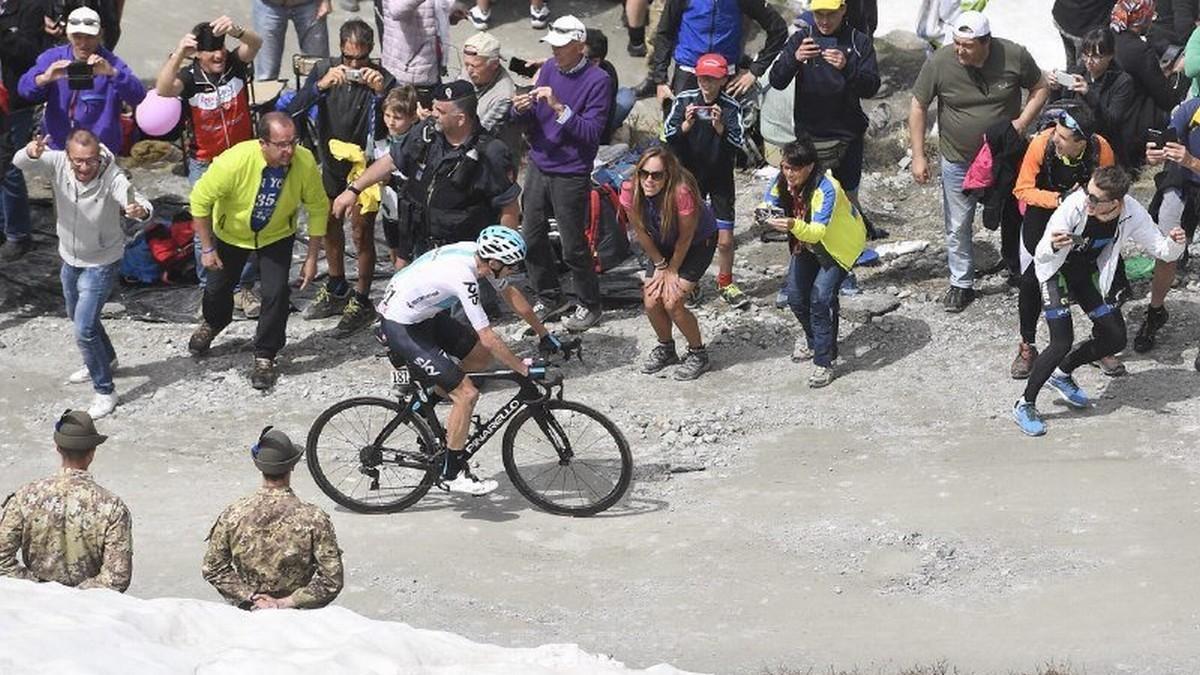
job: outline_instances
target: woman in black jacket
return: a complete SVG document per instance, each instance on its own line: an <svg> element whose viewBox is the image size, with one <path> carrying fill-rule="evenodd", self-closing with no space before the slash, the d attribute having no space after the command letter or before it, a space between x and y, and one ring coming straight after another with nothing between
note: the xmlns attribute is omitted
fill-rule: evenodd
<svg viewBox="0 0 1200 675"><path fill-rule="evenodd" d="M1075 76L1075 84L1065 88L1064 97L1081 101L1090 109L1096 122L1096 131L1109 140L1120 164L1130 166L1140 163L1143 153L1142 146L1131 146L1129 141L1140 133L1131 116L1136 94L1134 82L1114 61L1115 37L1111 29L1105 27L1090 31L1083 38L1080 46L1081 64L1068 71ZM1049 82L1054 89L1062 86L1052 77Z"/></svg>
<svg viewBox="0 0 1200 675"><path fill-rule="evenodd" d="M1133 79L1134 97L1130 115L1130 132L1123 136L1124 144L1134 165L1140 165L1143 157L1148 128L1161 129L1167 124L1170 112L1178 102L1175 94L1159 64L1159 58L1155 51L1142 37L1151 25L1155 9L1154 0L1123 0L1113 8L1111 27L1116 34L1114 41L1115 64Z"/></svg>

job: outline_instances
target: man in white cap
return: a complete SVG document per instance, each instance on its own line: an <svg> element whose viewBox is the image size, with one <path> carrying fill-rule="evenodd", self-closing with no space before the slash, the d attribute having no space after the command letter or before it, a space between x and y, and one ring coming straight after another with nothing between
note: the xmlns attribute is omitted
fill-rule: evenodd
<svg viewBox="0 0 1200 675"><path fill-rule="evenodd" d="M462 46L463 68L461 79L469 81L475 87L476 113L481 128L505 143L514 157L520 157L520 130L509 124L512 102L516 89L512 78L501 62L501 43L495 36L487 32L478 32L467 39Z"/></svg>
<svg viewBox="0 0 1200 675"><path fill-rule="evenodd" d="M549 214L554 213L562 245L563 257L572 274L577 302L576 311L562 323L571 332L585 331L601 321L600 287L584 232L589 217L590 173L606 125L611 101L609 76L585 56L586 27L576 16L566 15L555 20L542 40L551 46L554 56L539 69L531 92L513 97L514 120L524 125L530 146L529 163L522 192L522 232L528 246L527 270L538 299L533 309L542 321L561 315L569 306L564 299L549 238Z"/></svg>
<svg viewBox="0 0 1200 675"><path fill-rule="evenodd" d="M1042 109L1049 92L1042 73L1028 51L1020 45L991 35L989 22L981 12L962 13L955 22L954 44L942 47L925 63L914 86L908 122L912 154L911 173L918 183L928 183L931 174L925 154L926 122L929 105L937 100L943 196L943 211L951 286L943 299L944 310L954 313L961 312L974 298L973 226L977 197L963 193L962 186L966 172L982 144L985 132L1000 120L1010 120L1017 134L1023 135ZM1022 108L1022 89L1030 93Z"/></svg>
<svg viewBox="0 0 1200 675"><path fill-rule="evenodd" d="M21 77L18 86L18 94L27 101L46 104L44 126L48 135L50 149L63 150L68 135L74 128L85 128L93 132L112 153L120 153L123 139L120 120L123 103L135 108L145 98L146 90L138 78L124 62L101 44L102 28L99 13L87 7L81 7L71 12L67 19L66 28L69 44L50 48L39 55L34 66Z"/></svg>

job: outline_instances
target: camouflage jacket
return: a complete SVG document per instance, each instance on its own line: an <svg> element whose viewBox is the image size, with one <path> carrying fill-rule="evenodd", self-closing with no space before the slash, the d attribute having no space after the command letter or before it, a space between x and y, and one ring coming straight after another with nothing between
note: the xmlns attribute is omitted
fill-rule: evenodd
<svg viewBox="0 0 1200 675"><path fill-rule="evenodd" d="M235 502L223 511L211 529L202 568L203 577L233 604L246 608L252 594L263 593L279 598L291 595L297 608L321 607L331 602L343 588L343 567L334 529L328 515L317 507L303 502L288 488L264 488Z"/></svg>
<svg viewBox="0 0 1200 675"><path fill-rule="evenodd" d="M95 483L87 471L63 468L58 474L26 485L7 499L0 514L0 575L40 581L52 581L81 588L108 588L124 592L130 584L132 568L132 529L130 512L119 498ZM16 559L19 550L24 564Z"/></svg>

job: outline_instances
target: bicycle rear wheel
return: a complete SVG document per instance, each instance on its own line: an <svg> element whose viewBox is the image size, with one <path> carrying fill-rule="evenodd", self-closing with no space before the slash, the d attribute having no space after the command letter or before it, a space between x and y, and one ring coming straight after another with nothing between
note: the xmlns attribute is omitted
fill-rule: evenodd
<svg viewBox="0 0 1200 675"><path fill-rule="evenodd" d="M503 440L503 461L508 476L519 492L538 507L555 514L578 516L594 515L614 505L625 494L631 480L633 463L628 443L616 425L602 414L584 405L569 401L551 400L523 409L510 423Z"/></svg>
<svg viewBox="0 0 1200 675"><path fill-rule="evenodd" d="M433 458L438 446L426 423L393 400L370 397L356 397L338 402L319 415L310 429L306 444L307 463L314 480L323 492L340 505L360 513L385 513L399 511L414 504L429 490L435 479Z"/></svg>

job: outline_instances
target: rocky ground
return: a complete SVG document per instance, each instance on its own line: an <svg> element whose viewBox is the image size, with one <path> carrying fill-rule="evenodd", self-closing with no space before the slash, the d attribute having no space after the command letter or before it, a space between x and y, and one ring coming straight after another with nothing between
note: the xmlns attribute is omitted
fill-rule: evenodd
<svg viewBox="0 0 1200 675"><path fill-rule="evenodd" d="M363 613L508 645L570 641L639 666L665 661L691 670L753 673L768 668L862 668L884 672L945 659L972 672L1022 672L1054 658L1091 672L1184 673L1200 671L1194 570L1200 559L1196 481L1200 375L1192 369L1200 328L1200 286L1187 274L1169 300L1173 319L1152 355L1128 354L1129 375L1111 380L1086 367L1078 377L1098 403L1079 413L1042 398L1051 433L1043 439L1024 439L1008 416L1022 386L1007 377L1016 342L1015 295L997 274L980 280L984 296L959 316L945 314L938 301L946 283L938 188L914 186L906 173L899 123L907 88L899 55L886 97L872 103L872 169L862 188L867 208L892 237L880 245L882 265L858 271L862 295L844 298L839 377L827 390L807 389L808 368L788 359L797 322L773 301L786 260L782 244L759 243L756 229L741 226L737 276L755 300L747 311L729 311L711 294L699 316L716 366L694 384L637 374L636 364L655 339L637 307L614 307L585 339L585 361L567 366L567 394L612 416L630 441L638 469L629 497L601 517L576 521L534 511L502 477L499 492L478 501L432 495L404 514L368 518L335 508L299 470L297 490L333 513L349 574L340 604ZM124 403L100 428L112 436L96 461L98 479L126 499L135 515L136 566L132 594L216 598L198 575L204 535L223 504L253 488L255 477L246 450L264 424L276 424L299 440L322 409L348 395L388 395L388 372L369 336L331 337L332 321L306 322L293 315L278 386L264 394L249 388L251 322L234 323L208 358L197 361L185 354L191 324L136 321L136 301L118 296L106 324L121 357L116 381ZM48 205L39 203L38 250L19 265L0 270L0 493L52 469L49 433L59 412L88 401L88 388L63 384L79 359L59 303ZM137 180L155 195L185 191L163 168L144 168ZM746 217L766 183L743 174L738 207ZM981 269L996 261L996 235L980 231L976 247ZM503 474L497 446L478 455L483 475ZM171 301L186 314L195 300L184 288ZM1145 301L1137 298L1124 308L1136 327ZM485 396L480 407L496 406L504 395Z"/></svg>

